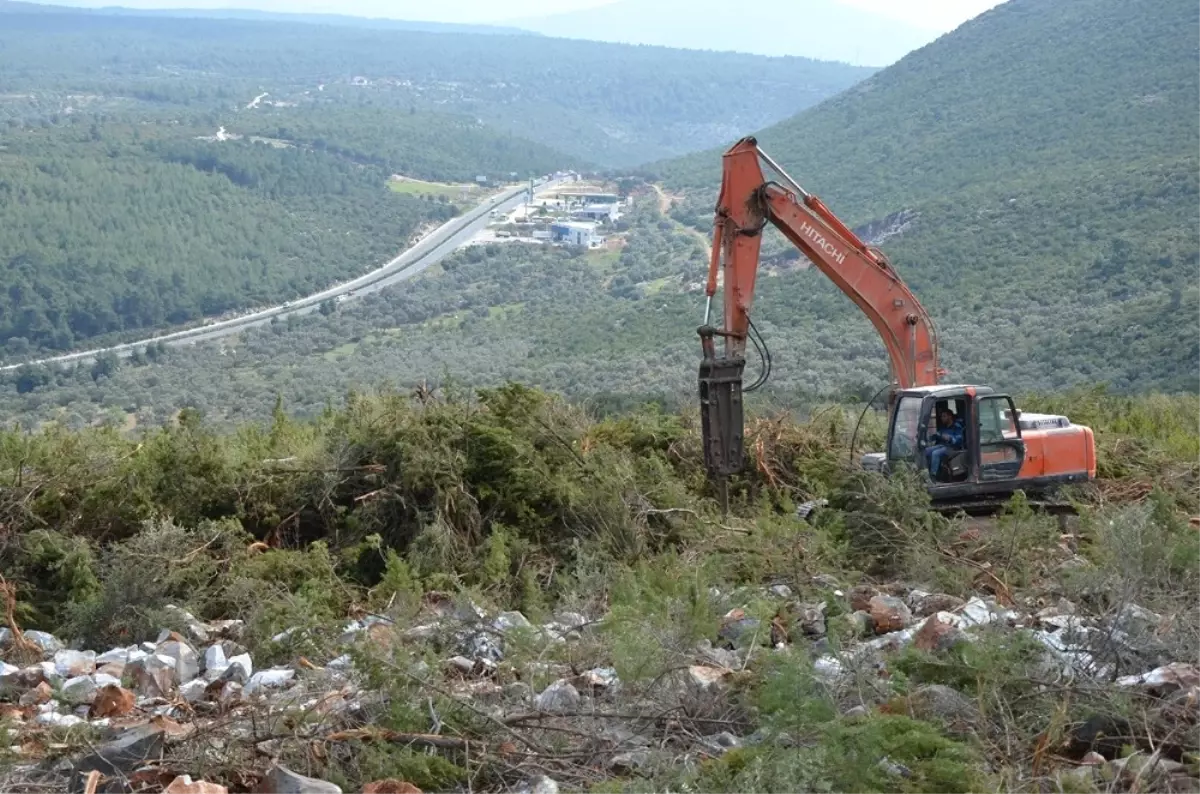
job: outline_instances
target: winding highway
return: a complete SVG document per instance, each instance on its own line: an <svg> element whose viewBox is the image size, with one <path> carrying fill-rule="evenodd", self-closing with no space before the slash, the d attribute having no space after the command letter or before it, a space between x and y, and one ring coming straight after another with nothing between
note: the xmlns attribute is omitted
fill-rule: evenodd
<svg viewBox="0 0 1200 794"><path fill-rule="evenodd" d="M362 276L299 299L230 319L108 347L76 352L14 364L0 366L0 371L11 371L23 366L86 363L106 354L128 357L150 345L160 343L175 347L210 341L235 334L250 328L267 324L276 318L307 314L318 310L322 302L344 296L349 299L382 289L417 275L469 242L489 221L489 213L494 210L510 211L520 204L529 185L523 184L505 190L427 234L413 246L382 266ZM560 180L534 180L534 187L543 189L555 186Z"/></svg>

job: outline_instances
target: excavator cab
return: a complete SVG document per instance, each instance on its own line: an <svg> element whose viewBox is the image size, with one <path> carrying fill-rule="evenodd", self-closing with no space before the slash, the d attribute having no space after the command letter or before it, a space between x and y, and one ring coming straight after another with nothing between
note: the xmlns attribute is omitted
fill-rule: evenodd
<svg viewBox="0 0 1200 794"><path fill-rule="evenodd" d="M934 386L903 390L897 394L889 424L888 449L884 455L867 455L863 463L874 469L885 459L888 471L907 465L929 473L931 495L939 496L974 493L983 484L1007 481L1018 477L1026 452L1016 408L1008 395L994 393L990 388L979 386ZM948 412L963 430L961 444L946 444L938 439L938 417Z"/></svg>

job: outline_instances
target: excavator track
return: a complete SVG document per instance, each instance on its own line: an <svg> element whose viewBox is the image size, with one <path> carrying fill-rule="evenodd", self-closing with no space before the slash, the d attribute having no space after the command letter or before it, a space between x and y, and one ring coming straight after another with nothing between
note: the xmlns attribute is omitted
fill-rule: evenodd
<svg viewBox="0 0 1200 794"><path fill-rule="evenodd" d="M1000 512L1008 502L1007 498L981 499L948 503L935 503L931 506L932 510L944 516L951 517L961 514L974 517L990 516ZM1079 514L1074 504L1048 499L1028 499L1027 504L1036 512L1059 516L1073 516Z"/></svg>

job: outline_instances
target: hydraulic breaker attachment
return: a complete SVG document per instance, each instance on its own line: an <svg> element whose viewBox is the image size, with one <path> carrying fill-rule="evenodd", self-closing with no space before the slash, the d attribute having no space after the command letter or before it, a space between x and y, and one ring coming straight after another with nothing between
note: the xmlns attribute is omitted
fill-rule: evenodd
<svg viewBox="0 0 1200 794"><path fill-rule="evenodd" d="M713 336L722 333L709 326L699 328L704 355L699 368L699 391L705 464L709 476L723 485L725 476L741 472L744 462L744 420L742 387L745 362L744 358L716 358Z"/></svg>

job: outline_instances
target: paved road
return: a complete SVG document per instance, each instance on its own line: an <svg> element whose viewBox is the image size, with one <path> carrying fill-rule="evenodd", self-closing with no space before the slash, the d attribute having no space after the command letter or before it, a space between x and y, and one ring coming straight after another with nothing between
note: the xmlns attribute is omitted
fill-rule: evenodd
<svg viewBox="0 0 1200 794"><path fill-rule="evenodd" d="M476 233L488 225L490 210L512 211L522 202L526 186L509 188L473 209L449 221L427 235L415 245L381 267L360 277L297 300L205 326L161 335L109 347L77 352L0 367L0 371L10 371L26 365L84 363L93 361L102 354L113 353L120 357L127 357L151 344L162 342L169 346L184 346L217 339L269 323L275 318L307 314L318 310L322 302L345 295L350 300L408 279L422 272L471 240ZM557 185L557 181L535 181L535 187L544 189Z"/></svg>

